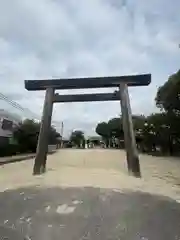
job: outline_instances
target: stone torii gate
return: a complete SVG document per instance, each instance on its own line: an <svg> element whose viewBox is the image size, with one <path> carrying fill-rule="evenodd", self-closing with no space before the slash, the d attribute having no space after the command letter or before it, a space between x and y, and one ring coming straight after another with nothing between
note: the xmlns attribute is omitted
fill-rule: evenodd
<svg viewBox="0 0 180 240"><path fill-rule="evenodd" d="M40 174L46 172L46 163L48 148L48 138L49 130L51 125L51 121L53 108L53 103L70 102L112 101L120 101L121 111L122 111L123 127L127 159L127 163L129 174L137 177L141 176L139 160L136 144L133 127L132 118L129 95L128 92L128 87L141 86L146 86L150 84L151 80L151 74L145 74L143 75L120 76L106 77L100 77L78 78L59 79L47 80L25 80L25 88L30 91L34 91L45 90L46 92L44 104L41 124L37 148L35 161L34 165L33 174ZM111 93L78 94L76 95L60 95L54 92L57 89L63 90L66 89L77 89L100 88L114 88L118 88L118 91Z"/></svg>

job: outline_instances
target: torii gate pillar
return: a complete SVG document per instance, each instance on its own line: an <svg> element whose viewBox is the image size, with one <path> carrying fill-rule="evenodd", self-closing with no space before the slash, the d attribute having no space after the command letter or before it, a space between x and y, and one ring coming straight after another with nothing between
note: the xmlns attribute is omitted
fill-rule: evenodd
<svg viewBox="0 0 180 240"><path fill-rule="evenodd" d="M133 126L132 120L132 116L130 102L127 84L123 83L121 83L119 87L120 95L120 100L122 116L123 124L124 137L126 152L127 158L127 162L129 174L137 177L141 177L140 167L139 160L136 143Z"/></svg>
<svg viewBox="0 0 180 240"><path fill-rule="evenodd" d="M42 117L40 131L39 135L37 148L36 153L35 161L33 170L33 174L35 175L43 173L46 171L46 163L48 148L48 141L49 131L51 126L51 122L53 107L54 89L52 88L47 88L46 91L44 104Z"/></svg>

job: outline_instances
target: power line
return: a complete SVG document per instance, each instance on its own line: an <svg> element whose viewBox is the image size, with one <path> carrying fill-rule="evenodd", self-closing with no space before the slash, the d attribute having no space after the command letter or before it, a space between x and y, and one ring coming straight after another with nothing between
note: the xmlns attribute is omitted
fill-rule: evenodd
<svg viewBox="0 0 180 240"><path fill-rule="evenodd" d="M19 110L25 114L32 117L37 119L38 120L42 119L40 117L40 116L37 115L32 112L28 109L23 107L19 104L12 100L6 96L4 94L0 93L0 99L3 100L9 104L16 109Z"/></svg>
<svg viewBox="0 0 180 240"><path fill-rule="evenodd" d="M22 106L8 97L2 93L0 91L0 99L6 102L12 106L13 107L19 110L24 113L29 115L34 118L40 121L41 121L41 116L38 115L34 113L30 110L27 108L22 107ZM60 124L60 122L56 121L52 121L52 123L56 125L56 124Z"/></svg>
<svg viewBox="0 0 180 240"><path fill-rule="evenodd" d="M23 107L22 107L17 103L12 100L11 100L6 96L4 94L0 93L0 99L1 99L7 102L12 106L18 109L23 111L24 110Z"/></svg>

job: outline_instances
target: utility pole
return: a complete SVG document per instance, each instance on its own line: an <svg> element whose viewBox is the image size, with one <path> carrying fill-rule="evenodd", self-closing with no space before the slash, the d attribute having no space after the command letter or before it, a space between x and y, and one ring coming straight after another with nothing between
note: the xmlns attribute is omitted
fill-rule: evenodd
<svg viewBox="0 0 180 240"><path fill-rule="evenodd" d="M61 149L63 146L63 138L64 126L64 122L62 120L61 129Z"/></svg>

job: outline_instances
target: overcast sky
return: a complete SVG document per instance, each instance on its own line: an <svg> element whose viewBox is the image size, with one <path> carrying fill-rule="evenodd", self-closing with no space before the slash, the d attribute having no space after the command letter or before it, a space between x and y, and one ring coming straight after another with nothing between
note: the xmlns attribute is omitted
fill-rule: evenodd
<svg viewBox="0 0 180 240"><path fill-rule="evenodd" d="M130 89L132 111L136 114L148 114L156 110L154 100L157 88L167 80L169 75L175 72L180 66L180 50L178 46L180 42L180 0L174 0L70 0L6 0L0 2L0 91L23 106L40 116L42 109L44 92L29 92L24 89L24 79L34 79L89 76L101 76L152 73L152 82L150 86ZM120 106L118 102L108 103L75 103L55 104L52 120L63 121L66 135L73 129L83 129L87 135L92 135L97 122L107 120L120 114ZM0 101L0 108L8 108L7 104ZM113 90L100 90L104 92Z"/></svg>

